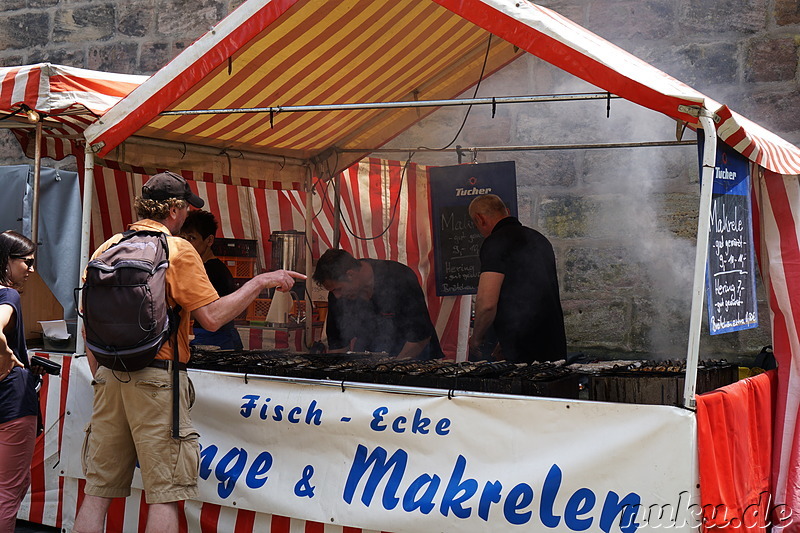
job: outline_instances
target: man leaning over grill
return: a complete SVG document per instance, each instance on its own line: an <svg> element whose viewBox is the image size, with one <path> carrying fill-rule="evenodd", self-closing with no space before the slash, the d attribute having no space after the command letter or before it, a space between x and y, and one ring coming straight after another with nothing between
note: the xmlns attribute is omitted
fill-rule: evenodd
<svg viewBox="0 0 800 533"><path fill-rule="evenodd" d="M409 267L398 262L389 260L357 259L347 252L339 249L328 249L319 260L312 279L329 291L328 301L327 336L330 351L385 352L399 358L424 360L442 357L438 336L431 321L423 293L416 275Z"/></svg>
<svg viewBox="0 0 800 533"><path fill-rule="evenodd" d="M85 438L84 449L85 497L76 518L73 531L77 533L92 533L104 531L104 520L113 497L128 497L136 462L140 465L146 500L149 505L146 531L175 532L179 530L179 501L198 498L197 481L199 469L198 433L192 428L189 410L195 394L184 368L190 357L189 342L189 325L191 317L209 331L215 331L238 315L266 288L291 289L295 279L305 279L304 275L291 271L280 270L261 274L250 280L235 292L220 298L206 275L201 258L188 241L172 236L180 230L191 205L199 209L205 202L192 193L187 182L177 174L166 172L152 176L142 188L142 196L134 202L140 219L130 229L164 232L168 237L169 264L166 274L166 296L169 306L181 305L180 320L177 336L180 374L180 438L172 439L172 390L170 365L173 354L172 338L162 347L151 365L141 370L125 373L100 367L87 349L95 392L92 419ZM122 234L117 234L99 248L93 258L121 239Z"/></svg>
<svg viewBox="0 0 800 533"><path fill-rule="evenodd" d="M566 355L566 342L563 315L560 300L554 251L548 239L536 230L523 226L516 218L512 217L502 200L497 195L482 195L474 199L469 206L469 213L477 229L485 239L480 250L481 271L476 298L473 332L469 340L470 358L476 360L486 356L480 352L487 333L493 325L499 344L492 354L492 358L518 362L549 361L564 359Z"/></svg>

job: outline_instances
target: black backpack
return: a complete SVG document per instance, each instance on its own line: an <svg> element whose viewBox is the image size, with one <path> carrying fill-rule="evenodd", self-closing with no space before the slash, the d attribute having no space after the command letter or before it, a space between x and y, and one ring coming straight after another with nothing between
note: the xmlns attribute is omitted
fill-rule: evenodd
<svg viewBox="0 0 800 533"><path fill-rule="evenodd" d="M111 246L87 264L85 284L79 291L83 291L83 317L86 334L86 344L100 365L116 370L129 372L139 370L149 365L173 331L177 331L178 319L177 313L168 307L166 300L166 272L169 265L169 255L166 234L155 231L126 231L119 242Z"/></svg>

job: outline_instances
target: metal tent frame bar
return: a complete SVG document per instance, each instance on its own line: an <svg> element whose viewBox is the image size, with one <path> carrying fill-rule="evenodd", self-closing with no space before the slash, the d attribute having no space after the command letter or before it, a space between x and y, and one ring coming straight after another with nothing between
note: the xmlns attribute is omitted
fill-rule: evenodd
<svg viewBox="0 0 800 533"><path fill-rule="evenodd" d="M473 105L488 105L526 103L569 101L602 100L620 99L621 97L604 92L602 93L585 93L519 96L490 97L458 99L382 102L371 102L336 104L279 106L244 108L233 108L162 111L159 115L163 116L217 114L261 113L310 112L361 110L403 108L441 107Z"/></svg>
<svg viewBox="0 0 800 533"><path fill-rule="evenodd" d="M469 147L457 146L453 148L440 149L430 148L359 148L337 149L338 153L399 153L406 154L410 152L424 153L429 152L448 152L462 154L476 152L506 152L590 149L603 149L649 147L694 146L698 142L694 140L680 141L659 141L637 142L605 143L546 145L496 146L481 146Z"/></svg>
<svg viewBox="0 0 800 533"><path fill-rule="evenodd" d="M228 148L216 147L183 142L132 135L123 142L135 145L149 146L159 148L175 149L185 152L192 152L206 155L215 156L233 155L237 154L244 159L256 161L261 161L305 167L311 164L309 160L287 156L283 156L237 149L232 147Z"/></svg>

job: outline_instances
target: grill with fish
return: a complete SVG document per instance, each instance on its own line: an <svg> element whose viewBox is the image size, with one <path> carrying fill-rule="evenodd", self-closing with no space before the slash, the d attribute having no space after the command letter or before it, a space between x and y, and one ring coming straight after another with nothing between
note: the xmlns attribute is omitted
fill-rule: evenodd
<svg viewBox="0 0 800 533"><path fill-rule="evenodd" d="M401 360L382 354L363 352L335 354L288 353L284 351L211 351L195 350L190 364L192 368L248 374L355 382L448 390L592 400L632 403L680 405L686 362L678 360L643 360L595 361L582 364L542 363L518 364L507 362L457 362L445 359L423 361ZM701 393L734 382L738 376L738 367L723 360L702 360L698 369L697 393Z"/></svg>

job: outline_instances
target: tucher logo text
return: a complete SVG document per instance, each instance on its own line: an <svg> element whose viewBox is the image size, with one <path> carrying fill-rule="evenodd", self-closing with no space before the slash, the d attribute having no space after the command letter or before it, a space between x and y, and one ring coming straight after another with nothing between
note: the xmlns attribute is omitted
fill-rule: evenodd
<svg viewBox="0 0 800 533"><path fill-rule="evenodd" d="M715 167L716 175L716 179L721 180L736 180L737 173L734 171L719 167Z"/></svg>
<svg viewBox="0 0 800 533"><path fill-rule="evenodd" d="M481 188L473 187L468 189L460 187L456 188L456 196L475 196L479 195L490 194L492 190L492 187L486 188Z"/></svg>

